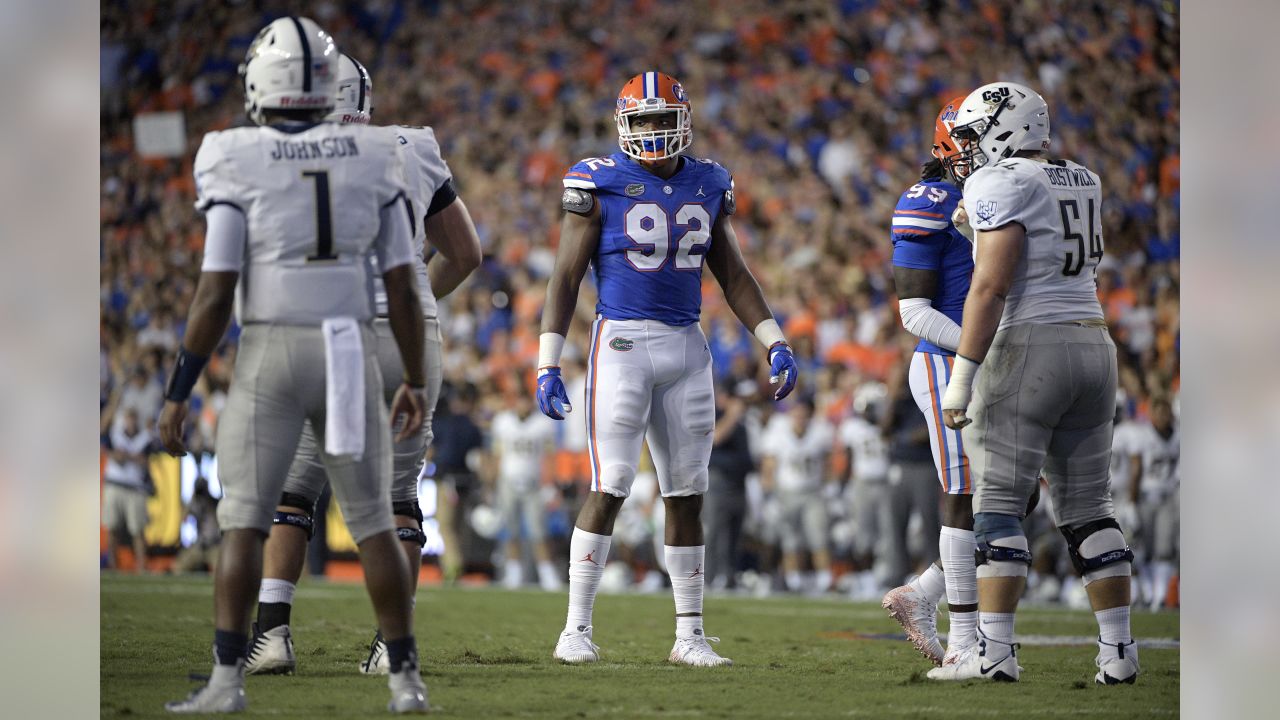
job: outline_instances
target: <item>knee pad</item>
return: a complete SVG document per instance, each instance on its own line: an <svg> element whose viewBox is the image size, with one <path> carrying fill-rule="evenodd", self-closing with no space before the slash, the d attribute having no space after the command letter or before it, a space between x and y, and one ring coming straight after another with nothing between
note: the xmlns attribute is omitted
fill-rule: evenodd
<svg viewBox="0 0 1280 720"><path fill-rule="evenodd" d="M426 536L424 531L419 528L397 527L396 532L397 539L402 542L412 542L417 544L419 548L425 547L426 541Z"/></svg>
<svg viewBox="0 0 1280 720"><path fill-rule="evenodd" d="M298 494L287 492L283 492L278 505L303 508L303 512L277 511L273 514L272 525L286 525L305 530L309 541L314 535L314 516L315 501Z"/></svg>
<svg viewBox="0 0 1280 720"><path fill-rule="evenodd" d="M636 468L625 464L613 464L601 468L597 490L614 496L624 498L628 497L636 476Z"/></svg>
<svg viewBox="0 0 1280 720"><path fill-rule="evenodd" d="M394 501L392 504L392 511L394 515L410 518L416 520L420 527L424 518L419 504L415 501Z"/></svg>
<svg viewBox="0 0 1280 720"><path fill-rule="evenodd" d="M1115 519L1109 517L1089 522L1075 528L1065 527L1059 528L1067 542L1069 555L1077 572L1082 576L1085 586L1097 580L1112 577L1131 576L1134 554L1128 546L1119 525Z"/></svg>
<svg viewBox="0 0 1280 720"><path fill-rule="evenodd" d="M975 513L974 529L976 545L975 562L978 577L1026 577L1033 558L1019 519L1013 516L994 513Z"/></svg>
<svg viewBox="0 0 1280 720"><path fill-rule="evenodd" d="M310 541L314 535L314 522L312 516L306 513L301 513L276 511L273 516L272 523L275 525L285 525L298 528L306 532L308 541Z"/></svg>

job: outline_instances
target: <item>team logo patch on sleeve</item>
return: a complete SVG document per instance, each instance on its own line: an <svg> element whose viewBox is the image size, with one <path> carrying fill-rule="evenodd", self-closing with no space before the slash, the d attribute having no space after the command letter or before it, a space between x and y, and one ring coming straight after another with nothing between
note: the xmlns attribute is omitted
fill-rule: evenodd
<svg viewBox="0 0 1280 720"><path fill-rule="evenodd" d="M621 338L615 338L609 342L610 349L620 352L624 352L631 351L634 347L634 341L629 339Z"/></svg>
<svg viewBox="0 0 1280 720"><path fill-rule="evenodd" d="M628 197L636 197L642 195L645 190L645 185L638 183L632 183L634 184L629 184L625 187L624 192Z"/></svg>
<svg viewBox="0 0 1280 720"><path fill-rule="evenodd" d="M995 217L997 209L997 201L983 201L979 200L976 206L976 217L979 222L984 223L991 223Z"/></svg>

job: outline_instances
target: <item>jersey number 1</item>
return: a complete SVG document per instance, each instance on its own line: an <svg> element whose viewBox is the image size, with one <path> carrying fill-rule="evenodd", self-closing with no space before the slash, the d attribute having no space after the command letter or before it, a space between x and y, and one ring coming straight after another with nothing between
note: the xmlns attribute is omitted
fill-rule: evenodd
<svg viewBox="0 0 1280 720"><path fill-rule="evenodd" d="M315 184L317 248L315 254L308 256L307 261L323 261L336 260L338 256L333 251L333 238L331 214L329 179L327 171L303 171L303 177L313 179Z"/></svg>
<svg viewBox="0 0 1280 720"><path fill-rule="evenodd" d="M1063 274L1067 276L1079 275L1084 266L1086 254L1085 236L1073 229L1073 220L1078 224L1081 220L1078 204L1073 198L1059 201L1064 230L1064 239L1068 242L1074 242L1078 245L1074 252L1070 248L1066 250ZM1087 258L1100 260L1103 256L1103 243L1101 235L1095 232L1094 200L1089 197L1087 206L1089 245Z"/></svg>

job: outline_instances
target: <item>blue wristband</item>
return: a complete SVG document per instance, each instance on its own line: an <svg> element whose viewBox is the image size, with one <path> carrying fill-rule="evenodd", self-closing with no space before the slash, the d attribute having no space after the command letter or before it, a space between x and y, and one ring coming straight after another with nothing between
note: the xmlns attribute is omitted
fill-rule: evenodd
<svg viewBox="0 0 1280 720"><path fill-rule="evenodd" d="M189 397L194 386L198 380L209 358L195 355L188 352L184 347L180 347L174 369L170 375L164 396L166 400L176 402L185 402Z"/></svg>

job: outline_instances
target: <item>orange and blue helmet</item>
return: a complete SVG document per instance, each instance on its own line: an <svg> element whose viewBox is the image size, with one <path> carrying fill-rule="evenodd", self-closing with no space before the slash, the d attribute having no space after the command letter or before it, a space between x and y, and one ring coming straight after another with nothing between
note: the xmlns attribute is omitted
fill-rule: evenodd
<svg viewBox="0 0 1280 720"><path fill-rule="evenodd" d="M966 96L959 96L948 101L943 107L936 119L932 150L932 155L942 162L943 166L949 170L954 177L962 178L968 175L967 167L956 168L963 163L957 162L962 150L950 134L955 126L959 109Z"/></svg>
<svg viewBox="0 0 1280 720"><path fill-rule="evenodd" d="M633 76L623 87L618 96L615 116L619 137L620 147L625 154L639 161L651 162L674 158L688 149L692 142L691 107L685 90L675 78L660 72L650 71ZM675 127L669 130L635 131L631 130L631 121L635 116L674 112L676 116Z"/></svg>

